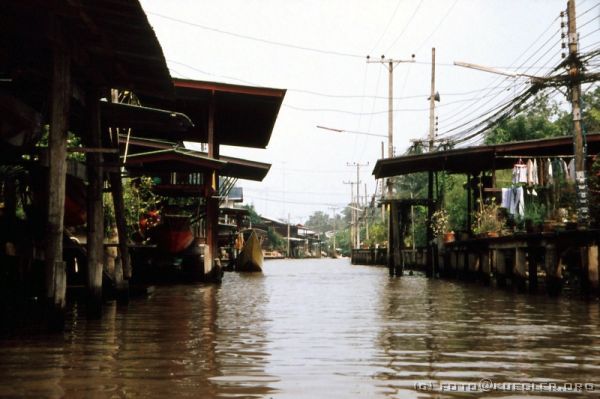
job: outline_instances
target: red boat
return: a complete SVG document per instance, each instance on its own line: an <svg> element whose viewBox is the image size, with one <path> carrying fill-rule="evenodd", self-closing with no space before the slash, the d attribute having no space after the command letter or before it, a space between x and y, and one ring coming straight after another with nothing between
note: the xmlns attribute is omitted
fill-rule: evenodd
<svg viewBox="0 0 600 399"><path fill-rule="evenodd" d="M159 249L173 255L180 253L189 247L194 240L193 233L190 226L190 217L186 215L163 215L161 219L161 223L151 230L149 234L152 239L156 244Z"/></svg>

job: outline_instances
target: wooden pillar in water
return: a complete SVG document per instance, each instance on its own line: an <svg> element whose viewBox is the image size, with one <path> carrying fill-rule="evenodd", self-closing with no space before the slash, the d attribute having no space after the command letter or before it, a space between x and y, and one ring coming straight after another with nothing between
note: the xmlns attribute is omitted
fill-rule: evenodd
<svg viewBox="0 0 600 399"><path fill-rule="evenodd" d="M525 249L521 247L516 247L515 252L513 270L512 277L513 275L513 284L520 290L525 290L527 281L526 255Z"/></svg>
<svg viewBox="0 0 600 399"><path fill-rule="evenodd" d="M399 224L400 223L399 216L398 203L395 201L391 201L389 205L390 209L389 213L388 246L388 267L390 276L402 275L402 271L400 263L400 248L399 237L400 233Z"/></svg>
<svg viewBox="0 0 600 399"><path fill-rule="evenodd" d="M587 271L588 289L588 293L592 296L597 296L599 293L599 256L598 245L592 245L587 248Z"/></svg>
<svg viewBox="0 0 600 399"><path fill-rule="evenodd" d="M219 199L217 198L219 194L219 178L216 170L209 174L206 174L205 179L206 211L206 245L204 253L204 275L209 281L220 282L222 275L222 270L219 264L217 264L217 238L219 210ZM219 146L215 132L215 113L214 92L210 100L208 116L208 156L215 159L219 159Z"/></svg>
<svg viewBox="0 0 600 399"><path fill-rule="evenodd" d="M553 244L548 244L545 249L545 261L546 281L545 281L547 290L550 295L558 295L562 288L562 266L559 259L556 246Z"/></svg>
<svg viewBox="0 0 600 399"><path fill-rule="evenodd" d="M466 227L468 232L471 233L472 219L472 218L471 214L473 209L472 202L472 196L471 179L471 175L469 172L467 175L467 215L466 213L467 221L467 225Z"/></svg>
<svg viewBox="0 0 600 399"><path fill-rule="evenodd" d="M388 227L387 236L388 240L387 249L387 260L389 275L393 277L395 273L393 249L393 244L394 236L393 231L394 219L393 215L394 213L392 203L383 206L388 206Z"/></svg>
<svg viewBox="0 0 600 399"><path fill-rule="evenodd" d="M503 250L497 249L493 251L493 258L495 263L496 285L503 288L506 284L506 259Z"/></svg>
<svg viewBox="0 0 600 399"><path fill-rule="evenodd" d="M71 93L71 60L68 46L64 41L63 33L60 29L60 23L55 18L52 22L54 31L52 77L50 102L51 106L50 126L48 150L49 162L48 187L48 208L45 243L46 296L51 314L51 322L60 327L64 312L66 296L66 276L65 263L63 259L63 230L66 176L67 135Z"/></svg>
<svg viewBox="0 0 600 399"><path fill-rule="evenodd" d="M90 152L86 156L88 182L87 197L87 268L88 312L88 316L98 316L101 310L102 298L102 281L104 262L104 223L103 200L103 156L101 152ZM92 90L88 95L87 102L89 123L88 140L88 146L95 148L102 148L102 141L100 125L100 102L96 91Z"/></svg>
<svg viewBox="0 0 600 399"><path fill-rule="evenodd" d="M125 215L125 209L123 195L123 187L120 172L112 172L109 176L115 214L115 219L117 228L119 248L120 262L114 266L119 269L115 271L116 277L117 291L119 299L124 300L128 300L128 281L132 276L131 256L129 252L127 230Z"/></svg>
<svg viewBox="0 0 600 399"><path fill-rule="evenodd" d="M124 279L129 280L133 275L131 259L129 251L129 238L127 232L127 225L125 213L125 209L122 176L119 168L119 172L110 172L109 177L115 215L115 220L117 229L122 272ZM108 157L113 161L116 166L121 164L119 152L114 156ZM119 137L117 133L116 135L112 137L114 147L118 152L119 148ZM112 102L118 102L118 90L114 89L111 93ZM122 294L121 289L127 290L127 283L123 282L123 287L117 287L118 291Z"/></svg>
<svg viewBox="0 0 600 399"><path fill-rule="evenodd" d="M401 249L403 242L402 229L400 228L400 224L405 222L403 215L399 207L399 203L393 201L393 222L394 220L393 229L394 238L393 241L393 253L395 272L396 276L403 276L403 262L402 258Z"/></svg>
<svg viewBox="0 0 600 399"><path fill-rule="evenodd" d="M488 250L486 250L481 253L480 258L480 275L482 280L485 285L489 285L490 283L491 268L493 260L493 256L490 256L492 252Z"/></svg>
<svg viewBox="0 0 600 399"><path fill-rule="evenodd" d="M530 253L528 266L529 292L536 292L538 287L538 278L537 274L538 270L538 265L540 257L539 250L537 249Z"/></svg>
<svg viewBox="0 0 600 399"><path fill-rule="evenodd" d="M428 211L426 232L427 242L427 254L426 277L433 277L435 272L434 269L434 257L436 249L432 243L434 235L431 225L432 218L434 211L433 191L434 177L433 172L429 170L428 175Z"/></svg>

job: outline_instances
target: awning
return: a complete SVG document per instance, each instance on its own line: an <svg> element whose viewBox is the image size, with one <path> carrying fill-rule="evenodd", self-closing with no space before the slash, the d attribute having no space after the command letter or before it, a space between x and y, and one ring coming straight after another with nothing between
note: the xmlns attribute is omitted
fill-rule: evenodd
<svg viewBox="0 0 600 399"><path fill-rule="evenodd" d="M209 108L213 103L215 115L214 124L215 139L217 144L257 148L267 148L286 90L262 87L243 86L212 82L178 79L173 79L176 98L175 104L168 101L158 100L151 98L143 99L143 104L161 108L172 109L189 116L194 123L193 127L184 132L154 132L141 130L136 131L136 135L145 137L176 141L208 142L208 122Z"/></svg>
<svg viewBox="0 0 600 399"><path fill-rule="evenodd" d="M128 170L132 169L139 174L146 172L151 173L168 173L175 172L190 173L209 172L213 170L219 170L226 166L226 162L204 156L194 151L181 148L171 148L169 149L159 150L143 153L134 154L127 157L125 166Z"/></svg>
<svg viewBox="0 0 600 399"><path fill-rule="evenodd" d="M421 172L436 171L446 171L452 173L476 173L481 171L492 170L509 169L518 160L514 158L555 157L560 156L564 157L573 156L573 138L569 136L555 138L525 141L493 145L464 148L413 155L409 155L378 160L373 171L376 178L381 178ZM600 134L587 134L588 155L593 155L600 152Z"/></svg>
<svg viewBox="0 0 600 399"><path fill-rule="evenodd" d="M220 156L218 160L224 164L219 170L219 175L254 181L261 181L265 178L269 171L271 166L270 164L227 156ZM138 151L144 151L141 154L146 154L148 149L162 150L173 149L176 145L175 143L163 140L134 137L129 137L129 150L131 154L126 158L129 165L129 160L133 157L141 153ZM183 151L187 154L194 154L200 157L209 159L207 153L179 147L177 147L179 151ZM123 146L126 136L120 135L121 143Z"/></svg>

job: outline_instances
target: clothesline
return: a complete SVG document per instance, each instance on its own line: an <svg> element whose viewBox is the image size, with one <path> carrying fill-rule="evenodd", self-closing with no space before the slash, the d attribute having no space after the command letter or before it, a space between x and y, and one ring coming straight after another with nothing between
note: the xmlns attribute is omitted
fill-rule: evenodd
<svg viewBox="0 0 600 399"><path fill-rule="evenodd" d="M538 156L526 155L508 155L496 156L496 159L520 159L541 158L572 158L575 156L572 154L568 155L556 155L548 156L542 155ZM586 155L589 157L593 157L595 155Z"/></svg>

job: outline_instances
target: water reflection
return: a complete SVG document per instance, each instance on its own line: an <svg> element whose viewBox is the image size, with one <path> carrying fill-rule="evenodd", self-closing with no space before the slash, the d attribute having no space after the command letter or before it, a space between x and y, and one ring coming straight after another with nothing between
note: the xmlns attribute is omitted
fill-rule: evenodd
<svg viewBox="0 0 600 399"><path fill-rule="evenodd" d="M469 386L479 388L478 383L485 378L497 383L532 382L560 384L582 382L595 383L600 364L598 304L513 294L508 292L444 281L430 281L417 277L389 280L383 291L379 308L381 330L376 340L381 352L378 357L385 370L376 374L375 378L389 397L439 397L439 387ZM457 397L483 394L450 391L442 394ZM505 397L521 397L523 392L496 392ZM569 396L573 393L543 392L541 396ZM415 389L416 382L425 387L434 387L436 392Z"/></svg>
<svg viewBox="0 0 600 399"><path fill-rule="evenodd" d="M161 287L150 298L132 301L128 307L119 310L115 304L107 305L102 320L88 320L78 315L78 308L74 307L70 328L64 335L34 336L27 338L11 338L1 342L2 358L0 365L0 397L132 397L260 397L271 391L268 384L273 378L263 373L267 355L264 349L266 329L261 327L266 298L261 280L252 280L252 290L243 289L249 283L237 275L229 279L230 289L225 296L220 288L213 286L197 286Z"/></svg>
<svg viewBox="0 0 600 399"><path fill-rule="evenodd" d="M74 307L67 332L61 335L42 335L14 337L0 340L0 398L116 397L305 398L441 397L439 393L416 390L414 383L475 383L484 378L500 382L595 382L600 372L600 311L598 303L517 294L457 282L431 281L419 276L390 279L383 268L351 266L344 260L322 260L269 261L263 274L227 274L222 287L196 285L159 287L151 297L133 300L126 308L107 304L102 320L87 320L82 309ZM444 392L442 397L478 397L482 393ZM496 396L517 397L521 392L495 392ZM561 394L546 392L537 395L543 397Z"/></svg>

